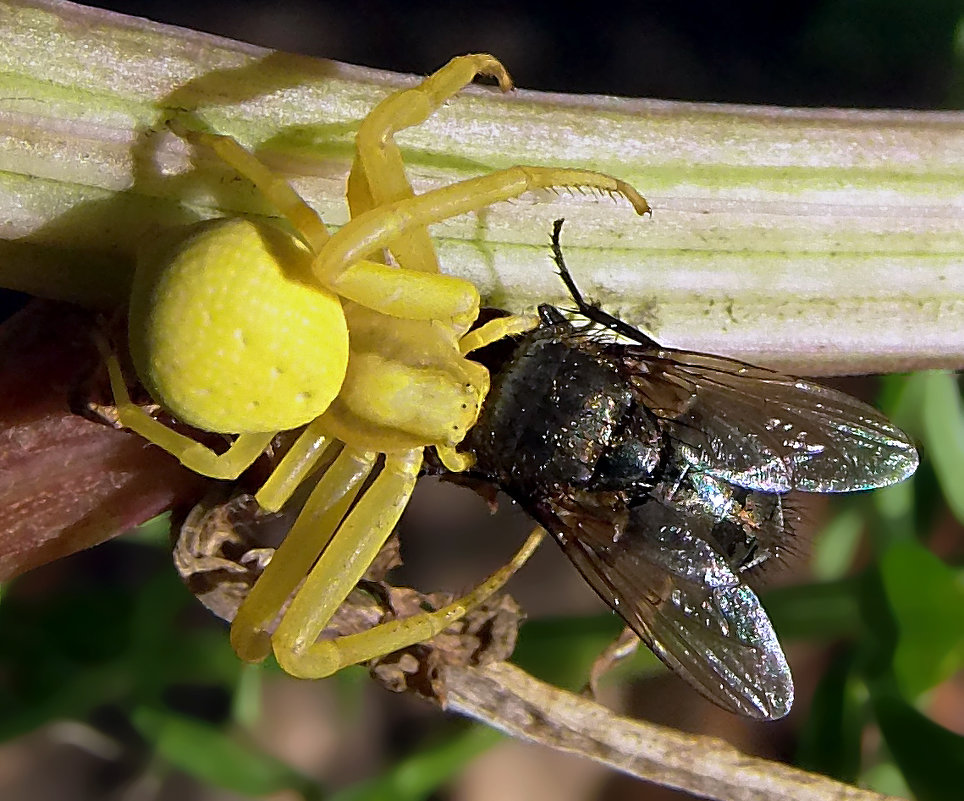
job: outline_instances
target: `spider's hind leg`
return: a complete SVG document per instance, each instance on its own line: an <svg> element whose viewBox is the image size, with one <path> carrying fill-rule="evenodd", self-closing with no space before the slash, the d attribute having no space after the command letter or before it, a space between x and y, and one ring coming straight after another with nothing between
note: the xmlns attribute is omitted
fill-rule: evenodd
<svg viewBox="0 0 964 801"><path fill-rule="evenodd" d="M240 434L224 453L218 453L200 442L167 426L154 418L131 400L118 358L104 338L98 335L96 343L107 366L117 419L120 425L174 456L187 468L201 475L215 479L230 480L238 478L267 448L277 432L254 433Z"/></svg>

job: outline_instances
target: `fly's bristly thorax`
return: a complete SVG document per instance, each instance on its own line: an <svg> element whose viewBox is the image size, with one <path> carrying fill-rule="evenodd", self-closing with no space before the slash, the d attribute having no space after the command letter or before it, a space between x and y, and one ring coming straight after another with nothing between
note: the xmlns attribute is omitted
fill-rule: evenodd
<svg viewBox="0 0 964 801"><path fill-rule="evenodd" d="M577 490L621 489L647 484L660 459L655 421L636 405L633 395L616 363L606 358L589 340L583 340L572 325L562 322L540 328L522 337L512 357L496 377L481 414L467 441L477 460L474 470L479 476L499 484L513 497L522 499L553 485Z"/></svg>

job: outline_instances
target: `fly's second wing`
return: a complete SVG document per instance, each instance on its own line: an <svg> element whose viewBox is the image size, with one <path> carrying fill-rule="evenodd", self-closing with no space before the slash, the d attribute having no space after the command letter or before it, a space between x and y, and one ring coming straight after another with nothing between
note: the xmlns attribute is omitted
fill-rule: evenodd
<svg viewBox="0 0 964 801"><path fill-rule="evenodd" d="M755 593L729 568L725 561L694 528L703 525L699 519L689 517L671 505L651 498L630 510L618 526L604 508L596 516L582 498L577 504L560 499L541 502L536 518L557 538L568 556L601 597L622 616L654 653L671 669L709 699L728 710L759 719L778 719L787 714L793 702L793 685L786 659L770 622Z"/></svg>
<svg viewBox="0 0 964 801"><path fill-rule="evenodd" d="M658 350L630 346L622 348L624 366L644 405L659 418L663 432L677 444L679 454L698 469L748 489L781 493L796 489L811 492L844 492L888 486L906 478L916 470L919 456L909 438L877 410L841 392L807 381L717 356L682 351Z"/></svg>

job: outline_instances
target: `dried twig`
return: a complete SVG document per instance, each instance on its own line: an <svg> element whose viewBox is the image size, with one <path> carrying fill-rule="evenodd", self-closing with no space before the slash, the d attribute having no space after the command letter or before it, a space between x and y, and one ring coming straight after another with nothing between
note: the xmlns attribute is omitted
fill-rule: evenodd
<svg viewBox="0 0 964 801"><path fill-rule="evenodd" d="M513 736L587 758L641 779L720 801L897 801L892 797L843 784L826 777L742 753L724 741L707 736L686 734L655 724L623 718L595 702L540 682L515 666L502 662L480 667L451 666L445 669L446 708L473 718Z"/></svg>

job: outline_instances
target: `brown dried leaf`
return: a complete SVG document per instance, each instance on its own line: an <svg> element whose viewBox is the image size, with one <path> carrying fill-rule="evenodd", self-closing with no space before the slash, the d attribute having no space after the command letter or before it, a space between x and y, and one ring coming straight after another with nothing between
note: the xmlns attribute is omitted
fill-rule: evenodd
<svg viewBox="0 0 964 801"><path fill-rule="evenodd" d="M172 553L176 569L193 594L213 613L224 620L233 620L240 605L274 554L274 548L264 544L267 529L279 516L262 511L252 495L241 493L230 498L227 489L216 488L191 510L181 526Z"/></svg>

